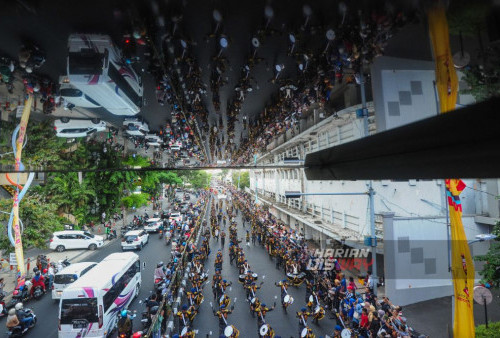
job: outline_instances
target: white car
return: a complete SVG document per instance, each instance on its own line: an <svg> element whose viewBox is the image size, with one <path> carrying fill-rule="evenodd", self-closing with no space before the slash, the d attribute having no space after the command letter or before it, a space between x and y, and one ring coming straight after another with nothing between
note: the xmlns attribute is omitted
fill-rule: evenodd
<svg viewBox="0 0 500 338"><path fill-rule="evenodd" d="M128 231L124 236L121 243L122 250L132 249L133 250L135 249L140 250L148 243L149 239L149 235L146 231L142 230L131 230L133 231Z"/></svg>
<svg viewBox="0 0 500 338"><path fill-rule="evenodd" d="M81 262L77 263L74 263L66 267L57 273L54 278L52 289L52 299L56 300L61 298L64 289L69 285L75 281L86 273L96 265L98 264L94 262Z"/></svg>
<svg viewBox="0 0 500 338"><path fill-rule="evenodd" d="M170 221L171 221L175 220L176 222L177 223L182 222L182 218L183 218L181 213L179 212L174 212L170 214L170 219L169 217Z"/></svg>
<svg viewBox="0 0 500 338"><path fill-rule="evenodd" d="M147 232L158 232L160 227L162 224L162 220L159 218L149 218L146 222L144 226L144 230Z"/></svg>
<svg viewBox="0 0 500 338"><path fill-rule="evenodd" d="M149 127L147 123L137 118L126 118L123 123L124 128L125 126L125 131L128 135L135 136L143 137L147 135L149 132Z"/></svg>
<svg viewBox="0 0 500 338"><path fill-rule="evenodd" d="M94 250L103 246L104 240L102 236L94 235L86 231L73 230L64 231L54 232L51 240L49 245L50 249L61 252L67 249L85 249Z"/></svg>
<svg viewBox="0 0 500 338"><path fill-rule="evenodd" d="M54 128L56 132L56 136L70 138L85 137L92 133L96 132L105 131L107 126L106 122L102 121L98 118L88 119L71 119L67 117L62 117L54 121Z"/></svg>
<svg viewBox="0 0 500 338"><path fill-rule="evenodd" d="M145 139L146 143L150 146L160 146L163 142L162 138L157 135L153 134L147 134L145 137Z"/></svg>
<svg viewBox="0 0 500 338"><path fill-rule="evenodd" d="M78 107L89 108L97 108L101 107L100 104L84 93L80 90L74 87L68 83L61 83L60 88L60 94L63 99L68 102Z"/></svg>

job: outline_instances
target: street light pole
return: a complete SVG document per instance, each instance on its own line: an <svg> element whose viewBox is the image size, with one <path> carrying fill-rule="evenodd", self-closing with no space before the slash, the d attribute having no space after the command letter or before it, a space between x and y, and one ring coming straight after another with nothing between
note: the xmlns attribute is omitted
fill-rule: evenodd
<svg viewBox="0 0 500 338"><path fill-rule="evenodd" d="M375 192L372 186L372 180L369 184L369 189L368 194L369 192L370 215L371 239L370 243L372 248L372 264L373 269L372 271L373 289L374 295L377 295L377 285L378 281L377 272L377 257L376 248L377 244L376 239L375 216L374 205L374 196Z"/></svg>

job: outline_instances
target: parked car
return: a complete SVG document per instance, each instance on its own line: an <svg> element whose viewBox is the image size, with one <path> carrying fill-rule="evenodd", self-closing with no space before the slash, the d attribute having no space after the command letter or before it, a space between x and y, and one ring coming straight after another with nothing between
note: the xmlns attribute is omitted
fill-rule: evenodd
<svg viewBox="0 0 500 338"><path fill-rule="evenodd" d="M146 136L149 132L149 128L148 124L144 121L138 118L127 118L123 121L123 125L125 129L125 131L128 135L142 137Z"/></svg>
<svg viewBox="0 0 500 338"><path fill-rule="evenodd" d="M135 249L140 250L148 243L149 239L149 234L144 230L131 230L133 231L128 231L124 236L122 240L121 245L123 251L129 249Z"/></svg>
<svg viewBox="0 0 500 338"><path fill-rule="evenodd" d="M66 267L57 273L54 278L52 289L52 299L56 300L60 299L63 291L66 287L75 281L86 273L96 265L98 264L94 262L80 262L78 263L74 263Z"/></svg>
<svg viewBox="0 0 500 338"><path fill-rule="evenodd" d="M104 240L102 236L95 235L86 231L70 230L64 231L54 232L51 240L49 245L50 249L55 250L61 252L67 249L85 249L94 250L103 246Z"/></svg>
<svg viewBox="0 0 500 338"><path fill-rule="evenodd" d="M56 132L56 136L70 138L85 137L95 132L105 131L107 126L106 122L102 121L98 118L88 119L71 119L67 117L62 117L54 121L54 128Z"/></svg>
<svg viewBox="0 0 500 338"><path fill-rule="evenodd" d="M189 193L185 193L184 196L184 200L190 200L191 197Z"/></svg>
<svg viewBox="0 0 500 338"><path fill-rule="evenodd" d="M158 232L160 227L162 223L162 220L159 218L154 217L156 218L149 218L146 222L144 226L144 230L147 232Z"/></svg>
<svg viewBox="0 0 500 338"><path fill-rule="evenodd" d="M157 135L153 134L147 134L146 136L145 134L145 139L146 143L150 146L160 146L163 142L162 138Z"/></svg>
<svg viewBox="0 0 500 338"><path fill-rule="evenodd" d="M183 218L181 213L179 212L172 212L170 216L170 221L171 221L175 220L177 223L182 222L182 218Z"/></svg>

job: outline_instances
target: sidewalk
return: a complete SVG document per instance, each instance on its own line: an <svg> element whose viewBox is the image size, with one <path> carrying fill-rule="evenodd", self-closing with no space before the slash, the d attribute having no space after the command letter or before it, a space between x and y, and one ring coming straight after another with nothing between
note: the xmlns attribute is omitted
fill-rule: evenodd
<svg viewBox="0 0 500 338"><path fill-rule="evenodd" d="M37 256L40 254L46 255L50 262L57 262L60 260L68 259L72 263L83 261L87 257L91 255L94 251L85 249L79 250L69 250L61 252L57 252L49 249L33 248L25 251L24 253L26 270L28 277L32 275L32 270L36 263ZM117 231L117 239L109 241L106 238L103 224L96 225L93 234L104 236L104 245L99 250L107 246L120 238L120 229L123 224L127 225L132 222L134 214L137 215L142 215L146 212L151 216L153 212L152 205L148 205L135 210L135 212L126 212L124 219L117 221L115 226ZM4 260L8 259L8 251L3 258L2 256L3 261L0 271L0 276L4 278L5 287L3 288L6 295L5 301L8 302L15 287L17 281L16 276L17 270L15 266L11 271L9 264ZM13 248L10 252L14 252Z"/></svg>

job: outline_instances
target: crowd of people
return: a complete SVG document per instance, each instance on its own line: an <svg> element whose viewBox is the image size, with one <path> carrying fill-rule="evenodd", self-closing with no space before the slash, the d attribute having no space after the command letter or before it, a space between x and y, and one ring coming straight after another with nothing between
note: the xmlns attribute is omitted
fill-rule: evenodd
<svg viewBox="0 0 500 338"><path fill-rule="evenodd" d="M348 277L349 271L343 271L339 263L332 257L328 258L333 261L334 270L307 270L311 260L318 259L303 237L294 230L288 228L263 207L255 205L253 197L246 193L238 191L232 187L228 187L233 197L234 205L242 211L243 219L248 221L251 225L251 231L256 233L258 242L263 246L276 263L276 267L282 270L288 277L277 284L282 290L282 306L287 293L283 292L290 285L300 285L303 281L306 288L305 305L297 315L299 319L299 336L307 326L307 317L317 318L318 313L325 315L326 309L338 321L332 336L339 337L343 329L348 329L361 337L416 337L420 336L408 324L404 316L402 307L391 303L387 297L378 298L374 293L375 284L369 271L361 284L355 282L352 276Z"/></svg>
<svg viewBox="0 0 500 338"><path fill-rule="evenodd" d="M248 163L255 153L262 152L271 141L290 130L293 134L297 132L297 125L301 119L307 117L309 109L324 109L328 115L331 110L328 105L333 93L337 90L342 90L343 85L351 83L360 83L360 73L365 71L365 65L369 64L376 57L382 55L387 42L391 38L395 31L410 20L402 12L392 11L381 13L375 11L366 16L347 15L341 25L337 27L334 32L335 38L323 52L317 51L313 53L304 47L294 45L294 51L291 55L296 59L298 76L295 80L287 79L280 80L277 74L273 81L279 84L279 91L265 108L250 124L249 137L236 149L231 154L232 162L237 164ZM307 35L307 30L296 34Z"/></svg>

